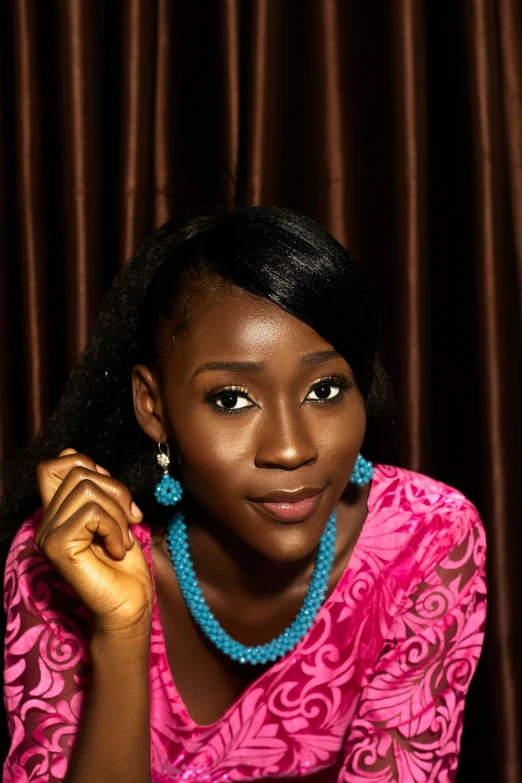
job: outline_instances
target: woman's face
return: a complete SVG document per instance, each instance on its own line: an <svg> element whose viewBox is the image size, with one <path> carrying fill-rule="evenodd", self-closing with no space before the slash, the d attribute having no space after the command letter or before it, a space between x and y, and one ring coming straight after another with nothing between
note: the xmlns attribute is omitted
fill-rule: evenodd
<svg viewBox="0 0 522 783"><path fill-rule="evenodd" d="M348 364L310 327L272 303L233 286L196 294L190 301L190 313L186 332L177 333L172 350L171 327L161 339L164 375L163 388L159 387L155 410L172 451L177 454L183 486L199 506L202 514L210 515L256 551L280 563L302 559L315 550L329 516L347 485L364 437L366 419L363 400ZM281 521L256 500L274 492L303 490L320 491L311 515L300 521Z"/></svg>

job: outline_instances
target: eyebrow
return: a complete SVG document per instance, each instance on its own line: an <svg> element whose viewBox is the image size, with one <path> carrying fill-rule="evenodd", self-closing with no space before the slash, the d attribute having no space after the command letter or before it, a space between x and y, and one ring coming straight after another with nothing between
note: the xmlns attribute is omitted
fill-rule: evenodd
<svg viewBox="0 0 522 783"><path fill-rule="evenodd" d="M203 372L221 370L237 372L262 372L265 368L264 362L244 361L211 361L201 364L195 371L192 376L192 379ZM298 361L298 365L303 367L314 366L328 361L335 358L341 358L341 354L335 350L327 350L306 354L301 356Z"/></svg>

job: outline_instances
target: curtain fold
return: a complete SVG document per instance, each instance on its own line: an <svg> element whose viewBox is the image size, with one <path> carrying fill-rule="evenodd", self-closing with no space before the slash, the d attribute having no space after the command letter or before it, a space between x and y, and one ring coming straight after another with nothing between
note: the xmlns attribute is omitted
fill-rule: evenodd
<svg viewBox="0 0 522 783"><path fill-rule="evenodd" d="M320 50L320 59L318 66L321 76L322 85L319 89L322 105L321 117L324 152L324 174L327 185L324 194L324 208L328 217L328 228L341 243L347 244L350 229L355 222L346 181L348 136L349 126L344 120L341 80L342 59L340 49L340 5L333 0L326 0L317 5L318 24L315 29L321 31L317 37Z"/></svg>
<svg viewBox="0 0 522 783"><path fill-rule="evenodd" d="M34 433L55 403L92 327L100 302L114 275L153 229L184 209L203 204L280 204L313 216L347 246L369 276L381 315L381 354L398 394L404 431L403 464L459 488L478 506L488 532L490 601L486 645L468 697L457 781L522 781L522 677L522 634L517 620L522 611L521 551L522 331L522 0L386 0L378 5L350 0L211 0L198 3L171 0L8 0L0 5L0 373L0 458L5 461Z"/></svg>
<svg viewBox="0 0 522 783"><path fill-rule="evenodd" d="M240 75L239 67L240 59L240 32L239 25L240 13L239 0L222 0L221 12L219 16L220 24L220 70L222 75L221 90L223 96L222 105L223 130L222 139L222 153L225 182L224 187L224 199L231 207L236 204L239 152L239 138L240 134L239 119L240 105L239 107Z"/></svg>
<svg viewBox="0 0 522 783"><path fill-rule="evenodd" d="M48 403L46 376L47 372L47 311L44 287L47 267L44 227L42 160L43 156L41 116L44 108L41 104L41 92L39 88L37 25L34 3L26 0L15 5L13 16L13 42L14 56L12 65L15 88L15 99L13 109L15 146L12 152L16 157L16 194L18 227L18 256L20 284L17 294L21 301L22 318L20 323L24 336L25 392L26 396L25 415L29 431L34 432L40 428Z"/></svg>
<svg viewBox="0 0 522 783"><path fill-rule="evenodd" d="M519 309L522 313L522 51L520 45L520 30L522 30L522 4L516 0L500 0L498 10L500 33L500 62L502 69L502 90L504 123L508 153L507 163L511 200L511 218L514 240L518 278L519 302Z"/></svg>
<svg viewBox="0 0 522 783"><path fill-rule="evenodd" d="M516 290L515 269L507 265L511 228L506 216L509 212L509 196L504 134L500 119L503 87L500 70L498 23L493 7L484 0L466 6L469 56L469 84L474 133L472 143L473 165L475 245L474 251L477 264L477 298L479 333L481 339L480 370L482 379L482 421L486 485L485 502L488 516L494 523L494 534L489 541L490 567L494 588L490 600L490 625L495 631L496 682L502 697L495 705L501 718L497 736L502 745L507 780L514 783L522 778L520 758L520 676L512 641L518 622L518 614L509 592L516 588L515 566L512 556L512 546L521 540L513 532L512 504L519 483L512 471L511 459L518 442L512 438L513 424L512 411L516 416L521 397L513 391L519 386L519 372L513 372L513 356L520 356L520 341L517 326L516 300L510 293Z"/></svg>
<svg viewBox="0 0 522 783"><path fill-rule="evenodd" d="M85 345L101 297L99 265L92 261L99 255L101 240L102 161L101 157L100 78L102 71L97 3L86 4L80 0L61 0L55 7L55 42L57 54L54 73L57 87L56 107L59 121L42 131L57 134L56 153L60 156L61 194L58 250L65 261L56 271L60 277L64 273L65 287L62 291L62 307L68 326L66 333L66 349L69 362L73 362ZM46 93L46 85L42 85L42 95Z"/></svg>
<svg viewBox="0 0 522 783"><path fill-rule="evenodd" d="M428 325L427 264L426 229L427 218L426 109L426 72L422 42L425 23L422 4L412 0L405 0L393 8L392 21L392 34L396 43L394 63L395 71L394 101L396 108L396 217L399 236L399 255L403 262L399 268L403 301L402 313L399 317L400 345L408 345L409 350L404 351L400 374L406 383L401 388L406 414L405 421L409 437L408 442L411 468L418 471L430 464L424 424L429 403L430 390L425 369L429 354L426 337Z"/></svg>
<svg viewBox="0 0 522 783"><path fill-rule="evenodd" d="M160 59L156 57L156 41L160 28L156 21L156 8L154 3L145 3L140 0L130 0L122 5L121 34L121 80L119 86L121 90L120 129L120 170L119 187L121 212L118 217L118 224L121 228L119 252L119 259L128 259L147 233L152 221L152 208L151 195L153 188L153 169L155 102L157 109L159 99L155 88L156 68L160 68ZM166 35L166 25L161 34ZM162 146L158 145L158 156Z"/></svg>
<svg viewBox="0 0 522 783"><path fill-rule="evenodd" d="M252 0L251 6L250 53L248 91L245 122L246 127L244 171L245 193L244 198L245 204L256 204L263 203L265 185L264 176L269 173L266 158L267 140L267 124L275 120L271 113L269 90L269 83L273 74L269 66L270 61L268 47L272 33L273 15L269 12L276 10L273 0Z"/></svg>

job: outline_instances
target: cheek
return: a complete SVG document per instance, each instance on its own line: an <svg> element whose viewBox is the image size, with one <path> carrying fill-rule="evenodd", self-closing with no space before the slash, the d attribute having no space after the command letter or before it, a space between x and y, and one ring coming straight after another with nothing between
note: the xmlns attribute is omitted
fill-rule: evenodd
<svg viewBox="0 0 522 783"><path fill-rule="evenodd" d="M315 436L315 441L319 452L323 459L343 460L343 462L354 462L363 442L366 429L366 416L364 404L361 397L350 398L348 404L344 406L339 416L333 413L329 416L324 415L317 423L317 428Z"/></svg>
<svg viewBox="0 0 522 783"><path fill-rule="evenodd" d="M230 416L197 411L197 415L187 416L183 419L183 425L176 428L176 439L181 457L181 466L187 487L196 498L205 495L222 495L238 486L253 464L255 452L255 438L254 427L248 425L242 415Z"/></svg>
<svg viewBox="0 0 522 783"><path fill-rule="evenodd" d="M251 453L243 433L234 436L225 429L221 430L207 430L202 438L195 436L188 442L180 443L183 459L187 467L197 468L201 473L210 476L224 473L228 474L244 462L246 457Z"/></svg>

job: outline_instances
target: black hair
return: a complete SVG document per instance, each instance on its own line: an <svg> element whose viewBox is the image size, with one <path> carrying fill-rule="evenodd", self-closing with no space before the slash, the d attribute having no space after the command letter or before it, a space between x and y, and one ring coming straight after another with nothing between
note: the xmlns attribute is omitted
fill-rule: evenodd
<svg viewBox="0 0 522 783"><path fill-rule="evenodd" d="M268 299L309 325L347 359L366 404L367 430L362 450L364 457L380 461L379 443L389 442L395 421L395 405L391 386L377 355L378 317L363 272L342 245L312 220L285 208L259 206L229 210L223 207L202 208L164 225L141 247L112 284L86 348L71 375L59 403L38 434L29 444L20 450L3 476L3 497L0 509L0 549L3 564L11 541L20 524L40 505L35 469L39 461L55 457L63 448L71 447L95 459L128 487L151 525L165 525L165 514L154 501L153 490L161 474L155 460L156 444L141 430L134 415L130 382L131 369L135 363L160 364L155 337L161 324L171 322L173 333L190 325L190 291L210 276ZM154 507L154 518L147 517L147 510Z"/></svg>

